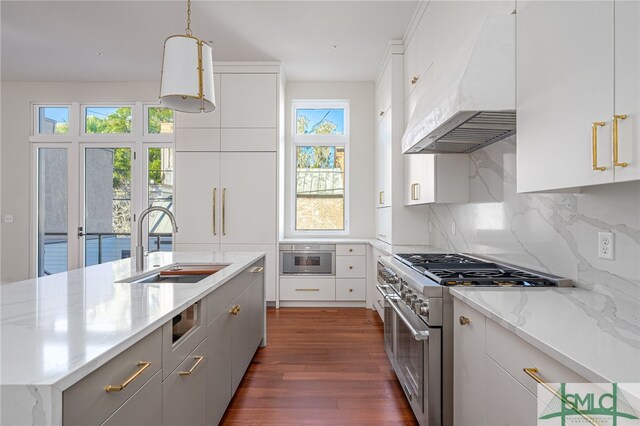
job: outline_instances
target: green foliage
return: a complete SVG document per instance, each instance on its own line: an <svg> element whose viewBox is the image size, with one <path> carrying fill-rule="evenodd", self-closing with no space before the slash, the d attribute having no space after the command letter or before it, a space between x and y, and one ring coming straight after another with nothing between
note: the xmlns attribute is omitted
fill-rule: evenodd
<svg viewBox="0 0 640 426"><path fill-rule="evenodd" d="M173 110L166 108L154 107L148 109L148 123L149 127L148 132L151 134L156 134L161 133L161 125L164 123L173 123Z"/></svg>
<svg viewBox="0 0 640 426"><path fill-rule="evenodd" d="M149 167L149 174L148 179L153 181L158 184L163 183L164 177L162 173L161 166L161 148L149 148Z"/></svg>
<svg viewBox="0 0 640 426"><path fill-rule="evenodd" d="M68 133L68 123L65 122L55 123L54 133L57 134L64 134Z"/></svg>
<svg viewBox="0 0 640 426"><path fill-rule="evenodd" d="M131 133L131 107L121 107L107 117L106 118L102 118L94 116L87 116L85 124L85 132L89 134L112 133Z"/></svg>
<svg viewBox="0 0 640 426"><path fill-rule="evenodd" d="M126 189L126 185L130 183L131 177L131 150L127 148L115 148L113 151L113 187L116 189Z"/></svg>
<svg viewBox="0 0 640 426"><path fill-rule="evenodd" d="M319 168L324 169L333 167L332 161L332 151L336 148L329 146L309 146L305 147L301 146L297 148L297 168Z"/></svg>
<svg viewBox="0 0 640 426"><path fill-rule="evenodd" d="M308 134L327 135L331 135L335 131L337 127L334 123L329 120L324 120L321 122L310 128L310 123L308 118L304 115L300 115L297 119L296 125L297 129L297 134Z"/></svg>

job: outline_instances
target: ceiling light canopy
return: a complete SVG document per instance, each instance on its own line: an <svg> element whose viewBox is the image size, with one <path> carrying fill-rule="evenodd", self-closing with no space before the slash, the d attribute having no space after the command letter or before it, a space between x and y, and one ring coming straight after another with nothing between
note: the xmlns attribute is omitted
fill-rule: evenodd
<svg viewBox="0 0 640 426"><path fill-rule="evenodd" d="M190 28L191 0L187 0L187 26L185 30L185 35L172 35L165 40L161 78L160 95L160 103L166 107L177 111L190 113L211 112L216 108L214 86L212 50L211 46L205 42L193 36Z"/></svg>

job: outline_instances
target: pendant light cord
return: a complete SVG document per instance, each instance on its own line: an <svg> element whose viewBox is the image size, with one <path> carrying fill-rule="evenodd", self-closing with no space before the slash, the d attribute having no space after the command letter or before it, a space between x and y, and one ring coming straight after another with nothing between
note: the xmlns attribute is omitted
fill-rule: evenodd
<svg viewBox="0 0 640 426"><path fill-rule="evenodd" d="M191 0L187 0L187 26L185 30L185 31L188 36L192 36L192 32L190 27L191 23Z"/></svg>

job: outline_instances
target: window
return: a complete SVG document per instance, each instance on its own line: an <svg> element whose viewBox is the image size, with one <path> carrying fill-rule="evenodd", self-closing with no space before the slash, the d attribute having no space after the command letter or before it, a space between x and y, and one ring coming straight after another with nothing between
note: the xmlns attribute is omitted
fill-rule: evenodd
<svg viewBox="0 0 640 426"><path fill-rule="evenodd" d="M325 232L348 233L347 194L348 103L344 101L293 101L294 128L292 129L293 163L291 169L295 171L292 177L293 186L292 219L294 232Z"/></svg>
<svg viewBox="0 0 640 426"><path fill-rule="evenodd" d="M153 147L148 149L147 154L147 169L148 173L147 180L147 202L149 207L154 206L159 206L164 207L173 212L173 184L174 180L173 171L173 149L169 148L157 148ZM148 215L148 244L147 246L149 251L172 251L172 227L169 218L164 212L154 211Z"/></svg>
<svg viewBox="0 0 640 426"><path fill-rule="evenodd" d="M132 108L127 106L117 106L113 107L109 106L86 106L84 109L84 129L86 134L126 134L131 133L132 113Z"/></svg>
<svg viewBox="0 0 640 426"><path fill-rule="evenodd" d="M174 117L173 110L161 107L147 107L147 134L169 134L173 133L173 123Z"/></svg>
<svg viewBox="0 0 640 426"><path fill-rule="evenodd" d="M37 133L42 134L67 134L69 131L69 108L66 106L46 106L48 107L41 106L37 108L38 118L38 122Z"/></svg>

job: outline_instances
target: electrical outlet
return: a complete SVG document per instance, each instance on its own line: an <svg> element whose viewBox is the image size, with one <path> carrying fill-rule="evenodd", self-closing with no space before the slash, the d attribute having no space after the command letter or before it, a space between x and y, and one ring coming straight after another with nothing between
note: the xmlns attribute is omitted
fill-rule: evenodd
<svg viewBox="0 0 640 426"><path fill-rule="evenodd" d="M7 223L14 223L14 216L12 214L8 214L4 216L4 222Z"/></svg>
<svg viewBox="0 0 640 426"><path fill-rule="evenodd" d="M614 234L609 232L598 232L598 258L612 260L614 259Z"/></svg>
<svg viewBox="0 0 640 426"><path fill-rule="evenodd" d="M451 232L452 236L455 236L456 234L456 223L454 222L452 222L451 227Z"/></svg>

